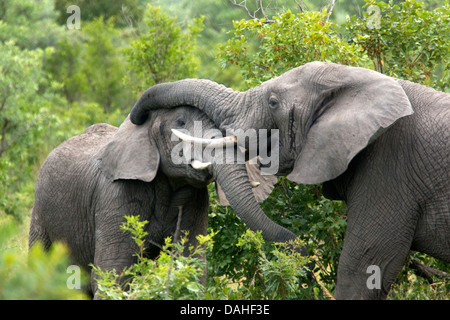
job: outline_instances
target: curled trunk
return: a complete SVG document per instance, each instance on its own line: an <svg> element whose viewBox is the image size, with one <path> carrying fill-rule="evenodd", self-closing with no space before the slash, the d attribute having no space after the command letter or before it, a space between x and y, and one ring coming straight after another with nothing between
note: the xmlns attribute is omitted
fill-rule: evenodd
<svg viewBox="0 0 450 320"><path fill-rule="evenodd" d="M292 240L298 238L295 234L283 227L277 224L268 218L260 207L253 193L251 184L248 178L247 172L244 164L225 164L212 164L211 169L213 175L225 194L231 206L239 217L245 223L247 227L254 231L261 231L264 239L268 241L281 242Z"/></svg>
<svg viewBox="0 0 450 320"><path fill-rule="evenodd" d="M131 121L136 124L142 124L147 118L149 111L162 108L171 108L186 105L194 106L206 113L214 113L215 117L220 118L224 117L217 113L219 110L213 110L213 106L219 103L228 101L232 102L235 99L239 99L239 93L216 83L208 80L186 79L171 83L166 83L158 84L146 90L141 96L132 109L130 116Z"/></svg>
<svg viewBox="0 0 450 320"><path fill-rule="evenodd" d="M186 79L170 83L164 83L156 85L146 90L141 96L132 109L130 116L131 121L135 124L143 124L147 118L150 111L162 108L172 108L185 105L193 106L205 112L215 123L221 130L225 131L228 129L234 131L241 128L242 130L264 128L270 129L272 126L270 115L265 113L263 108L258 107L265 95L260 91L265 89L261 86L244 92L235 91L224 86L208 80L190 79Z"/></svg>

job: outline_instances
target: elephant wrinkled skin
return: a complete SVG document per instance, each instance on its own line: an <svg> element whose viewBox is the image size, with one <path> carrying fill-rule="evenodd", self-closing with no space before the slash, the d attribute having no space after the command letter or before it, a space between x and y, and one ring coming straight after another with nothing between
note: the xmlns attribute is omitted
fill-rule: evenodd
<svg viewBox="0 0 450 320"><path fill-rule="evenodd" d="M43 164L38 177L29 234L29 247L40 241L47 250L54 241L62 241L68 245L74 264L89 270L90 262L104 270L116 269L120 271L134 263L137 247L131 236L120 229L126 215L139 215L141 219L149 221L145 228L148 233L146 244L155 243L163 246L165 237L174 235L181 210L181 230L189 230L189 244L196 245L196 236L207 232L209 196L207 186L213 179L219 184L230 204L250 229L262 231L262 236L271 241L284 241L296 238L293 233L274 223L262 212L250 186L245 165L226 161L214 163L204 169L194 169L192 163L184 162L176 165L172 159L172 152L177 145L184 144L173 139L171 129L179 128L189 130L193 127L194 121L201 121L204 130L216 128L213 122L201 111L191 107L181 107L176 109L156 111L142 126L136 126L127 118L119 128L104 124L97 124L90 127L82 134L68 140L52 151ZM157 257L160 247L150 244L145 254L150 258ZM91 278L91 293L97 294L97 285L94 274Z"/></svg>
<svg viewBox="0 0 450 320"><path fill-rule="evenodd" d="M130 115L133 123L139 124L146 119L151 110L186 104L203 110L221 130L229 132L252 129L279 129L280 163L278 173L297 183L310 184L324 183L324 194L330 198L346 200L348 206L346 235L339 263L335 297L342 299L374 299L385 298L411 250L420 251L450 263L450 145L450 95L421 85L389 77L368 69L351 67L330 63L312 62L296 68L245 92L238 92L208 80L189 79L157 85L148 89L136 103ZM380 288L373 288L366 283L373 267L380 271Z"/></svg>

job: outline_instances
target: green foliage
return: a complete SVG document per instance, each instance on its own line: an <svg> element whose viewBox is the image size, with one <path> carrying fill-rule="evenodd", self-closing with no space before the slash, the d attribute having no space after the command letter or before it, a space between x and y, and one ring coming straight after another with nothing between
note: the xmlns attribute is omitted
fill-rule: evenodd
<svg viewBox="0 0 450 320"><path fill-rule="evenodd" d="M40 300L47 299L55 300L56 299L84 299L86 298L80 290L72 290L68 288L67 283L68 278L67 267L70 265L68 251L64 245L60 244L54 244L49 252L45 252L41 245L35 245L28 253L19 246L11 246L11 240L17 232L17 228L14 222L6 222L4 221L0 223L0 300L25 299L29 300L34 299Z"/></svg>
<svg viewBox="0 0 450 320"><path fill-rule="evenodd" d="M122 78L125 71L123 58L120 56L120 52L115 42L117 42L118 32L114 27L112 19L105 21L100 17L87 24L83 30L87 37L81 57L83 64L81 68L81 73L85 75L89 82L86 93L87 97L95 97L94 101L104 108L105 113L124 107L124 102L131 96L123 96L123 92L127 90L122 84ZM127 110L130 107L126 105Z"/></svg>
<svg viewBox="0 0 450 320"><path fill-rule="evenodd" d="M335 282L337 275L337 267L340 254L342 249L346 226L346 205L341 201L330 201L322 196L321 186L304 186L291 182L284 177L278 179L278 182L270 197L262 203L262 207L268 216L274 221L284 226L302 237L307 245L309 253L315 259L315 267L313 271L321 278L329 291L333 291L335 287ZM318 290L323 290L319 286Z"/></svg>
<svg viewBox="0 0 450 320"><path fill-rule="evenodd" d="M0 200L0 213L11 215L20 220L28 215L32 206L36 168L51 149L59 143L73 135L79 134L95 122L104 122L114 119L113 124L117 124L118 113L112 113L108 116L95 104L79 105L75 102L70 110L66 107L67 102L57 94L59 84L48 80L43 69L42 61L52 53L52 49L22 50L11 41L6 43L0 42L0 68L2 70L0 78L0 189L2 196Z"/></svg>
<svg viewBox="0 0 450 320"><path fill-rule="evenodd" d="M54 104L57 99L47 81L41 67L42 57L49 51L40 49L30 50L18 48L12 40L6 43L0 42L0 165L0 188L3 196L0 200L0 212L13 215L20 219L25 215L25 210L30 207L32 200L26 196L32 187L30 178L34 175L33 169L40 159L41 149L54 140L46 129L53 128L54 118L48 107Z"/></svg>
<svg viewBox="0 0 450 320"><path fill-rule="evenodd" d="M237 246L240 237L245 233L247 229L243 222L236 216L233 210L229 207L219 206L216 193L210 186L210 202L209 229L218 233L214 236L215 244L208 253L208 272L210 276L225 276L236 282L242 279L252 279L254 274L254 266L258 259L255 255L255 250L251 250Z"/></svg>
<svg viewBox="0 0 450 320"><path fill-rule="evenodd" d="M0 0L0 42L14 41L17 46L22 49L28 49L33 50L39 48L45 48L53 45L57 42L64 29L55 23L56 14L53 10L53 0L41 0L43 1L27 0L16 1L10 0Z"/></svg>
<svg viewBox="0 0 450 320"><path fill-rule="evenodd" d="M262 207L268 216L274 221L288 228L301 236L315 262L314 272L325 284L303 283L304 289L295 293L297 299L323 298L325 295L323 285L328 292L334 290L337 268L337 264L341 249L346 224L344 212L345 208L342 202L331 202L325 199L317 200L317 192L316 187L303 187L291 182L284 178L280 178L270 197L262 203ZM269 282L261 276L260 261L264 256L274 260L274 244L263 242L261 246L257 243L246 244L248 239L244 236L248 230L231 208L219 206L213 193L211 200L210 229L220 231L214 236L215 244L208 254L208 272L211 277L215 275L226 276L231 282L238 283L242 286L241 291L247 292L246 298L259 299L267 295L268 298L280 297L281 293L272 291L270 295L265 292ZM284 263L287 261L282 259L280 263Z"/></svg>
<svg viewBox="0 0 450 320"><path fill-rule="evenodd" d="M253 267L254 273L253 278L247 279L251 282L242 282L247 285L238 288L243 294L246 299L286 299L305 298L305 293L302 289L300 281L306 278L307 265L309 261L307 257L302 257L300 253L301 247L305 245L301 240L291 241L287 243L278 243L271 248L270 252L270 256L262 249L265 242L260 232L256 233L248 230L241 237L238 242L237 246L255 252L251 255L257 257L257 264ZM255 284L258 277L260 284L259 286Z"/></svg>
<svg viewBox="0 0 450 320"><path fill-rule="evenodd" d="M248 87L252 87L281 74L293 68L311 61L319 60L351 65L364 65L368 60L361 52L360 48L341 39L337 32L338 26L331 22L324 22L328 14L326 9L319 12L314 11L294 14L289 11L275 18L276 23L264 23L265 20L242 20L234 23L233 37L224 45L220 47L219 57L224 65L229 64L239 66Z"/></svg>
<svg viewBox="0 0 450 320"><path fill-rule="evenodd" d="M125 216L126 222L122 224L121 230L131 232L133 239L137 245L139 249L139 254L138 256L141 261L144 257L144 252L145 238L148 234L144 229L145 225L149 222L145 220L141 222L139 219L139 216Z"/></svg>
<svg viewBox="0 0 450 320"><path fill-rule="evenodd" d="M83 93L86 89L87 85L86 75L81 72L82 63L81 60L81 54L83 46L81 37L82 33L80 32L67 33L59 40L51 54L46 57L44 66L45 70L53 82L57 84L56 91L64 96L67 100L70 103L81 100Z"/></svg>
<svg viewBox="0 0 450 320"><path fill-rule="evenodd" d="M113 19L105 20L101 17L84 23L82 30L66 30L52 54L46 59L45 64L46 71L51 75L52 79L60 84L58 92L65 96L69 103L80 102L95 102L102 107L106 114L118 110L128 110L135 97L130 89L124 86L122 79L125 72L125 60L121 53L120 42L120 31L114 27Z"/></svg>
<svg viewBox="0 0 450 320"><path fill-rule="evenodd" d="M392 300L448 300L450 296L450 278L442 278L432 274L429 278L417 275L414 269L408 268L404 268L393 286L388 298ZM409 256L408 263L413 260L420 261L422 264L431 266L445 272L449 273L450 269L448 265L444 261L439 261L422 253L414 252Z"/></svg>
<svg viewBox="0 0 450 320"><path fill-rule="evenodd" d="M397 78L401 78L433 87L442 91L450 89L450 23L450 6L448 1L442 6L431 11L424 10L424 3L414 0L406 0L399 5L371 0L367 0L364 8L374 6L376 11L363 11L364 19L357 19L356 17L348 18L346 28L354 42L363 48L373 62L375 70Z"/></svg>
<svg viewBox="0 0 450 320"><path fill-rule="evenodd" d="M54 3L54 9L58 14L57 21L60 25L65 24L71 13L67 13L67 8L72 5L77 5L80 9L81 16L83 21L91 21L102 17L107 20L113 19L116 26L121 27L127 26L130 22L139 21L142 16L142 10L139 8L137 0L122 0L118 1L102 0L97 0L93 1L87 0L56 0Z"/></svg>
<svg viewBox="0 0 450 320"><path fill-rule="evenodd" d="M139 216L126 216L126 221L122 226L123 230L131 233L134 240L138 246L140 252L136 254L138 259L137 263L118 274L116 270L102 270L98 267L93 267L94 271L99 278L98 283L101 297L106 299L123 300L131 299L136 300L144 299L149 300L172 300L177 299L184 300L204 298L204 288L200 282L206 262L201 257L205 252L205 248L211 240L210 236L198 236L199 245L195 248L191 246L187 247L187 233L182 237L179 242L173 243L171 238L167 238L157 259L153 260L144 257L145 233L144 228L148 221L139 221ZM185 255L186 248L190 254ZM130 278L124 282L124 277Z"/></svg>
<svg viewBox="0 0 450 320"><path fill-rule="evenodd" d="M187 300L192 299L285 299L296 298L304 296L304 291L300 285L300 279L305 276L307 259L299 254L300 249L304 244L300 241L272 245L269 258L262 249L265 243L260 233L255 233L248 230L238 239L237 246L253 253L247 257L252 260L244 264L251 267L253 271L252 278L240 280L238 285L234 286L229 280L216 275L211 278L206 287L200 283L206 267L203 257L207 250L212 250L213 240L217 233L197 237L199 243L197 247L187 246L187 232L178 242L173 243L171 238L167 238L158 258L152 261L144 256L146 232L143 230L148 221L140 221L139 216L125 216L126 220L121 227L125 232L129 232L140 250L136 255L139 262L119 273L115 270L102 270L98 267L93 267L95 273L98 277L98 283L101 297L108 299L120 300L127 299L171 299ZM256 277L260 280L260 285L255 284Z"/></svg>
<svg viewBox="0 0 450 320"><path fill-rule="evenodd" d="M131 48L127 48L123 50L132 71L138 75L138 82L136 85L138 91L142 91L155 84L192 77L199 64L198 60L194 55L194 50L196 43L196 38L203 27L203 18L195 19L193 26L188 26L186 31L182 31L176 22L176 18L170 17L161 10L161 8L148 5L143 17L144 29L136 40L131 41Z"/></svg>
<svg viewBox="0 0 450 320"><path fill-rule="evenodd" d="M242 10L232 5L229 0L203 0L199 1L185 0L166 0L157 2L165 12L172 16L178 16L177 21L184 30L188 24L193 24L196 17L204 17L204 26L197 38L197 45L194 49L194 55L200 59L201 68L198 69L198 78L209 79L225 85L229 87L239 88L242 82L239 73L238 68L234 66L229 66L224 69L217 63L216 58L218 51L217 44L226 42L229 37L228 32L233 26L233 20L240 20L243 15Z"/></svg>

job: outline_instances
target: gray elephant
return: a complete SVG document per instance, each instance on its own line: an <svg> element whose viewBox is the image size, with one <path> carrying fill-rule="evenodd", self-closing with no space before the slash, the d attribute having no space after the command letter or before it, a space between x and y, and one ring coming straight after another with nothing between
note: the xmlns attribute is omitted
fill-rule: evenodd
<svg viewBox="0 0 450 320"><path fill-rule="evenodd" d="M219 183L229 202L241 219L253 230L261 230L264 237L271 241L284 241L296 238L293 233L271 221L261 210L249 183L245 163L234 163L225 159L221 162L210 158L215 152L191 153L187 161L173 161L178 155L188 155L183 143L173 139L171 129L177 128L191 131L197 120L204 130L210 129L220 134L220 138L197 140L218 152L227 141L211 120L200 110L190 107L182 107L172 110L163 110L153 113L143 126L135 126L127 118L119 128L104 124L97 124L90 127L82 134L66 141L52 151L43 164L37 181L29 234L29 247L40 241L47 250L54 241L62 241L68 244L74 263L88 270L90 262L106 270L115 269L119 271L135 262L136 245L129 234L123 232L120 228L125 215L140 215L141 219L148 220L146 244L155 243L162 245L165 238L174 235L181 207L181 230L189 230L189 243L195 245L197 235L207 233L209 199L207 185L214 179ZM155 258L159 252L158 246L149 245L146 253L149 258ZM91 290L93 294L98 293L95 277L91 275ZM229 157L230 153L223 152L223 158Z"/></svg>
<svg viewBox="0 0 450 320"><path fill-rule="evenodd" d="M131 122L138 124L145 120L151 109L176 107L180 103L197 107L205 112L221 130L231 132L252 129L279 129L279 145L280 159L278 175L285 175L292 181L303 184L323 183L324 195L329 198L345 200L348 206L346 235L339 262L335 297L341 299L376 299L385 298L411 250L423 252L450 263L450 178L449 173L450 147L450 95L410 82L392 78L370 70L329 63L312 62L291 70L246 92L237 92L211 81L190 79L157 85L148 89L137 102L131 112Z"/></svg>

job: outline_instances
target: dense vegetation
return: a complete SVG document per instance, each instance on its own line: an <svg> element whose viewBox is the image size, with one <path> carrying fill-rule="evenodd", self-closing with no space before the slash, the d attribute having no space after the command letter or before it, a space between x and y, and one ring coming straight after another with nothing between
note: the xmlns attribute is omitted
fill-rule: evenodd
<svg viewBox="0 0 450 320"><path fill-rule="evenodd" d="M66 269L67 259L64 247L59 245L46 255L39 247L28 254L27 234L36 178L41 163L55 146L94 123L105 122L119 126L141 92L153 84L190 77L207 78L234 88L244 90L309 61L321 60L373 69L388 75L421 83L442 91L450 92L450 6L448 0L415 0L380 2L373 0L343 1L262 1L266 7L257 8L252 0L246 9L232 5L233 1L201 0L140 1L136 0L106 1L25 0L21 1L0 0L0 298L81 298L79 291L68 290ZM204 242L208 259L208 283L205 287L198 286L197 275L203 264L194 255L184 260L179 254L183 249L168 241L155 266L142 258L138 266L131 270L138 290L128 295L114 284L114 274L104 274L111 298L306 299L328 299L334 290L338 260L345 232L345 203L324 199L320 186L300 186L280 177L271 197L262 204L264 211L274 220L298 234L307 245L315 263L313 281L298 286L300 266L308 262L290 253L288 248L265 243L258 234L250 233L230 208L218 205L214 187L210 185L210 234ZM389 297L393 299L449 299L450 281L433 276L427 279L417 276L407 262ZM410 259L446 272L450 272L450 266L425 255L414 253ZM81 10L80 29L69 29L65 22L72 15L65 10L75 3ZM131 220L125 230L138 234L142 226ZM170 268L173 291L167 290L165 277ZM161 288L155 296L146 289L152 280L152 289Z"/></svg>

